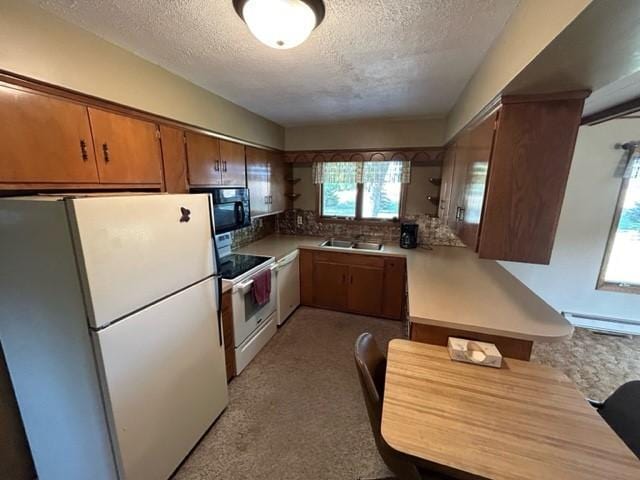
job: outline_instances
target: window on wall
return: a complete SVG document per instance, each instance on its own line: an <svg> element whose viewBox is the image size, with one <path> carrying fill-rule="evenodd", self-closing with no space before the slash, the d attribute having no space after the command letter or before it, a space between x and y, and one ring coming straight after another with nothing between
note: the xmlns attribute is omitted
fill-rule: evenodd
<svg viewBox="0 0 640 480"><path fill-rule="evenodd" d="M325 217L381 220L397 218L401 216L402 197L404 192L403 185L410 181L410 163L403 161L382 161L380 162L329 162L315 163L313 167L314 184L320 184L320 214Z"/></svg>
<svg viewBox="0 0 640 480"><path fill-rule="evenodd" d="M599 288L640 293L640 154L632 147L627 167L625 171L617 206L599 281Z"/></svg>

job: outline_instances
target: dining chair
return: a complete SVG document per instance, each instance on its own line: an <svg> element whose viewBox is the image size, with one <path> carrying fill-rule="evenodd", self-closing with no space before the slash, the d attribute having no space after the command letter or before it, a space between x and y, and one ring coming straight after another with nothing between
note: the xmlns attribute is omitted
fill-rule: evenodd
<svg viewBox="0 0 640 480"><path fill-rule="evenodd" d="M396 475L399 480L443 480L455 478L441 473L429 470L427 463L417 458L402 453L396 450L387 443L381 433L382 407L383 403L386 366L386 358L379 348L372 334L363 332L357 339L355 345L355 362L374 438L378 451L388 468Z"/></svg>
<svg viewBox="0 0 640 480"><path fill-rule="evenodd" d="M603 402L588 401L595 407L601 416L623 441L636 456L640 459L640 380L625 383L619 387Z"/></svg>

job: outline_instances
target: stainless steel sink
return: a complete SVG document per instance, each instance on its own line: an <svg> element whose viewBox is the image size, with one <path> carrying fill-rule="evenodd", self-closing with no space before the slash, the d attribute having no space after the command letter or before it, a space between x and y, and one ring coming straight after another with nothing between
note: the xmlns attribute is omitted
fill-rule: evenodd
<svg viewBox="0 0 640 480"><path fill-rule="evenodd" d="M334 248L349 249L364 250L375 251L383 251L383 245L378 243L364 242L354 242L346 240L329 239L319 245L322 247Z"/></svg>
<svg viewBox="0 0 640 480"><path fill-rule="evenodd" d="M330 239L321 244L320 246L323 247L346 248L350 248L353 246L353 242L345 240Z"/></svg>
<svg viewBox="0 0 640 480"><path fill-rule="evenodd" d="M383 245L378 243L364 242L358 242L352 245L352 249L365 250L380 251L383 249Z"/></svg>

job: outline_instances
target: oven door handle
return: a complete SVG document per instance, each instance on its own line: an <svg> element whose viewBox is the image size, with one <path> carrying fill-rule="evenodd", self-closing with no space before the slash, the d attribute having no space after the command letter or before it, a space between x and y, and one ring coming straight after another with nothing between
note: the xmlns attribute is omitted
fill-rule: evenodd
<svg viewBox="0 0 640 480"><path fill-rule="evenodd" d="M233 292L239 292L244 295L245 294L250 290L253 284L253 279L251 279L245 282L239 283L233 286Z"/></svg>
<svg viewBox="0 0 640 480"><path fill-rule="evenodd" d="M238 201L234 203L234 213L236 224L239 226L244 226L246 217L246 213L245 211L244 204L240 201Z"/></svg>

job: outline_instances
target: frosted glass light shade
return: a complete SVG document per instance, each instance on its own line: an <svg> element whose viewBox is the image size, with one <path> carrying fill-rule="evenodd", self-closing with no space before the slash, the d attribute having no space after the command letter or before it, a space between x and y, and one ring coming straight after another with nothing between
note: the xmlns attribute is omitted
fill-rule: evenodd
<svg viewBox="0 0 640 480"><path fill-rule="evenodd" d="M242 16L248 27L254 36L263 43L273 48L280 49L288 49L296 47L305 41L313 30L317 26L318 20L314 11L307 3L301 0L247 0L242 9Z"/></svg>

